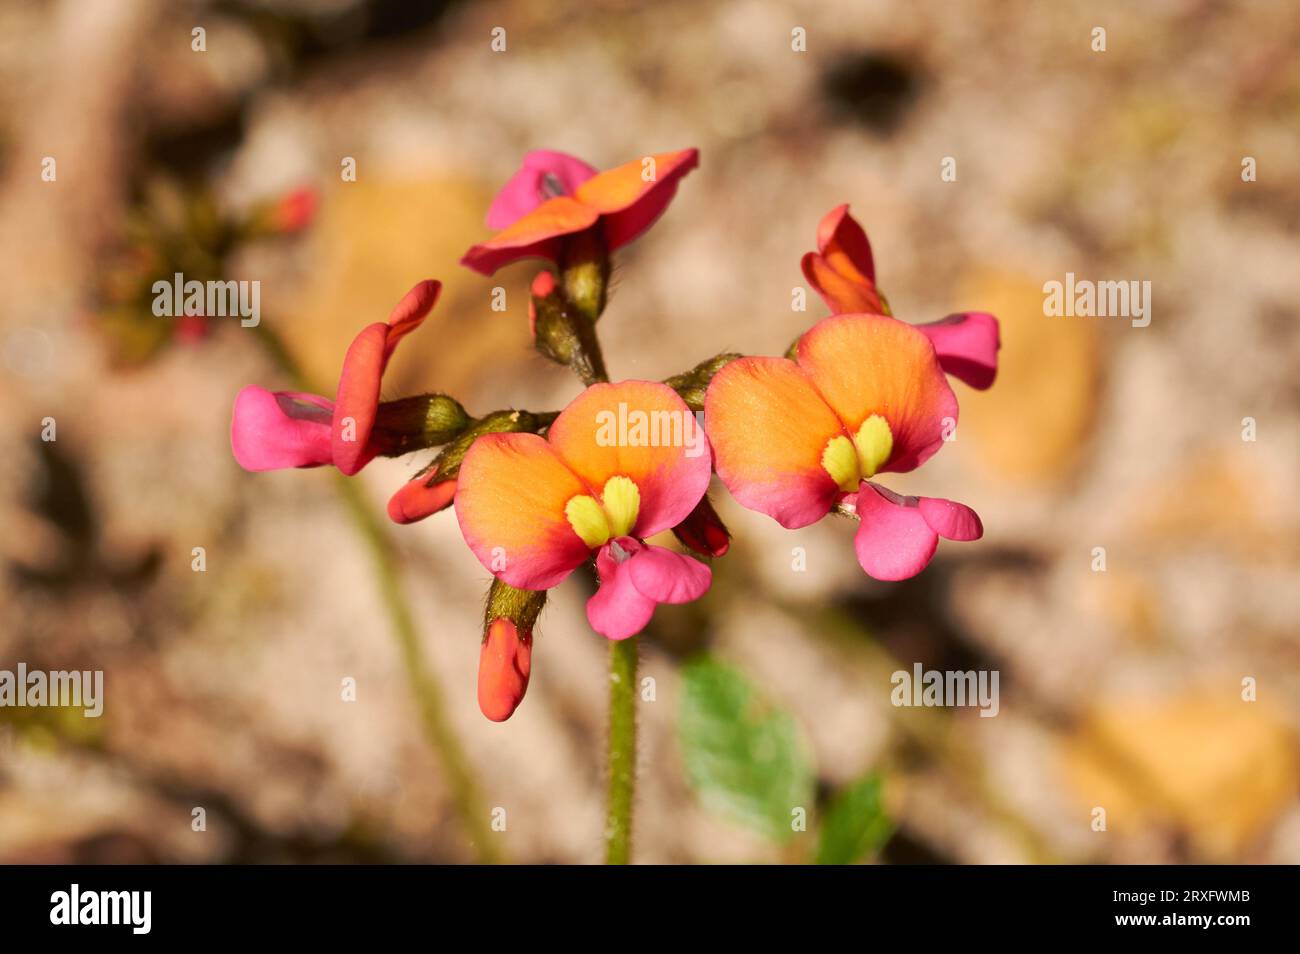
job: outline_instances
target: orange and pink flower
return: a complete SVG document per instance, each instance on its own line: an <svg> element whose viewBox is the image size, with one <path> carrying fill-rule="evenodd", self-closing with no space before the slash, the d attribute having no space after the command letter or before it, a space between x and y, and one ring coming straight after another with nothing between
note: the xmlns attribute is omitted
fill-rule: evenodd
<svg viewBox="0 0 1300 954"><path fill-rule="evenodd" d="M650 415L668 413L696 425L687 406L675 392L659 382L627 381L616 384L594 384L572 401L551 425L545 438L524 432L481 435L468 450L461 466L454 504L462 533L473 554L500 580L522 590L544 590L555 586L594 554L600 586L587 605L588 620L596 631L612 639L625 639L644 628L659 603L684 603L700 597L711 585L710 567L690 557L643 541L688 519L705 494L712 470L708 453L691 454L691 447L607 439L601 421L622 405Z"/></svg>
<svg viewBox="0 0 1300 954"><path fill-rule="evenodd" d="M492 239L469 248L461 263L487 276L516 260L537 257L559 262L565 238L598 226L606 248L609 253L639 237L663 213L675 194L679 180L698 165L698 150L693 148L643 157L602 173L581 160L555 151L533 151L525 155L523 165L496 197L489 211L487 225L499 232Z"/></svg>
<svg viewBox="0 0 1300 954"><path fill-rule="evenodd" d="M922 330L882 314L844 314L822 320L797 341L794 359L749 356L727 364L713 378L705 398L705 421L719 476L740 504L769 515L789 529L814 523L839 506L860 517L854 546L861 566L873 579L901 580L919 573L933 557L939 537L970 541L983 535L979 517L968 507L948 500L900 496L870 480L880 473L912 471L937 452L957 420L958 406L931 341Z"/></svg>

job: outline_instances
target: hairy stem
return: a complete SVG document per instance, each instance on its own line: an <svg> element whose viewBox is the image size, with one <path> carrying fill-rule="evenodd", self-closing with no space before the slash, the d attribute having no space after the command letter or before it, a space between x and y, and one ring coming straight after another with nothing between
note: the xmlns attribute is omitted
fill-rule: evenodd
<svg viewBox="0 0 1300 954"><path fill-rule="evenodd" d="M610 670L608 765L609 772L607 814L605 833L607 864L628 864L630 859L632 821L636 774L636 684L638 657L637 636L610 643Z"/></svg>
<svg viewBox="0 0 1300 954"><path fill-rule="evenodd" d="M422 728L431 750L442 767L458 815L479 862L492 864L502 860L493 842L487 815L483 810L471 766L446 715L441 688L425 660L413 612L401 588L399 563L385 525L376 518L359 483L334 471L334 485L358 534L365 539L380 589L381 600L400 651L407 682L419 710ZM267 321L255 326L258 340L295 389L309 392L313 389L279 337L269 327Z"/></svg>

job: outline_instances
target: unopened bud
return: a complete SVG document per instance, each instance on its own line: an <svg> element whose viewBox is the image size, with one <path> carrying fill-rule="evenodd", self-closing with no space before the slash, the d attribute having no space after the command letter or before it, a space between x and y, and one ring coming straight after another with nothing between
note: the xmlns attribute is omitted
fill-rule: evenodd
<svg viewBox="0 0 1300 954"><path fill-rule="evenodd" d="M390 519L399 524L410 524L443 510L453 503L457 485L455 478L440 477L436 465L405 484L390 498L387 509Z"/></svg>
<svg viewBox="0 0 1300 954"><path fill-rule="evenodd" d="M729 548L730 534L705 495L689 515L677 526L673 528L673 532L680 542L692 550L702 555L716 557L724 556Z"/></svg>
<svg viewBox="0 0 1300 954"><path fill-rule="evenodd" d="M451 397L439 393L406 398L380 404L370 439L384 456L400 456L414 450L446 444L460 436L473 422L462 406Z"/></svg>
<svg viewBox="0 0 1300 954"><path fill-rule="evenodd" d="M488 597L478 673L478 699L481 711L490 721L501 722L509 719L524 698L530 677L533 627L547 597L547 591L528 591L515 588L495 579Z"/></svg>
<svg viewBox="0 0 1300 954"><path fill-rule="evenodd" d="M561 283L563 287L563 296L576 310L579 316L594 324L605 309L610 271L610 259L601 224L597 223L593 228L565 237L561 257Z"/></svg>

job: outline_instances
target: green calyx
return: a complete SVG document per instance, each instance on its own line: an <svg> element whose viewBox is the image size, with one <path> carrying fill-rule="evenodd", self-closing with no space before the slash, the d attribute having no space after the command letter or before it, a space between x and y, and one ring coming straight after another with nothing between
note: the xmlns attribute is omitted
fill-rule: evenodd
<svg viewBox="0 0 1300 954"><path fill-rule="evenodd" d="M702 411L704 407L704 398L710 383L717 372L728 363L741 357L739 353L721 353L700 363L690 370L666 379L664 383L678 393L692 411Z"/></svg>
<svg viewBox="0 0 1300 954"><path fill-rule="evenodd" d="M456 400L444 394L425 394L383 403L378 408L371 439L382 447L384 456L399 456L414 450L442 445L454 440L472 424L473 420Z"/></svg>
<svg viewBox="0 0 1300 954"><path fill-rule="evenodd" d="M530 591L513 587L499 579L494 578L489 591L484 618L484 639L493 621L500 618L508 618L513 622L520 633L531 633L547 599L547 590Z"/></svg>
<svg viewBox="0 0 1300 954"><path fill-rule="evenodd" d="M593 326L605 309L611 267L609 254L600 223L566 239L560 263L560 286L563 297L583 319Z"/></svg>
<svg viewBox="0 0 1300 954"><path fill-rule="evenodd" d="M533 296L535 343L536 348L543 356L556 363L572 368L582 381L587 385L608 379L593 323L583 316L556 291L545 297Z"/></svg>
<svg viewBox="0 0 1300 954"><path fill-rule="evenodd" d="M558 416L557 412L536 413L524 410L500 410L491 413L474 422L447 445L423 472L424 474L436 469L439 481L456 477L466 452L477 437L490 433L536 433L544 429Z"/></svg>

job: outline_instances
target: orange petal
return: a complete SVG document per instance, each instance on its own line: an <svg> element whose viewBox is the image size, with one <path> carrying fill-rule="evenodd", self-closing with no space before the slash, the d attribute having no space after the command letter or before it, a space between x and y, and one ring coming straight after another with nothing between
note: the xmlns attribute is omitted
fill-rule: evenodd
<svg viewBox="0 0 1300 954"><path fill-rule="evenodd" d="M940 449L946 428L955 427L958 411L956 398L947 382L930 341L914 327L886 316L849 314L823 319L797 342L796 360L851 434L856 434L864 419L878 413L888 423L892 438L892 453L878 471L906 471L914 469Z"/></svg>
<svg viewBox="0 0 1300 954"><path fill-rule="evenodd" d="M631 241L647 229L664 211L674 195L679 180L698 165L698 149L691 148L637 159L592 177L577 187L574 198L603 215L605 237L611 251Z"/></svg>
<svg viewBox="0 0 1300 954"><path fill-rule="evenodd" d="M717 472L738 503L770 515L787 528L803 527L827 515L839 490L835 482L820 463L828 440L843 434L842 424L802 370L793 362L783 358L747 357L729 363L712 379L705 401L706 426L714 451Z"/></svg>
<svg viewBox="0 0 1300 954"><path fill-rule="evenodd" d="M617 384L594 384L571 402L550 427L549 440L568 466L596 491L600 491L611 476L623 475L638 485L640 497L638 516L631 533L641 539L676 525L689 515L706 491L712 467L707 438L689 408L672 389L659 382L627 381Z"/></svg>
<svg viewBox="0 0 1300 954"><path fill-rule="evenodd" d="M823 217L818 228L818 249L830 266L847 279L874 283L875 277L873 255L864 229L849 213L849 204L842 204Z"/></svg>
<svg viewBox="0 0 1300 954"><path fill-rule="evenodd" d="M582 231L593 225L599 218L599 211L567 196L560 196L549 200L516 221L486 242L473 246L462 257L461 263L485 275L491 275L500 267L520 259L534 257L556 259L559 237Z"/></svg>
<svg viewBox="0 0 1300 954"><path fill-rule="evenodd" d="M802 258L801 267L807 280L835 314L850 313L864 313L881 314L886 310L874 283L863 277L846 277L838 271L821 254L810 252Z"/></svg>
<svg viewBox="0 0 1300 954"><path fill-rule="evenodd" d="M822 218L818 228L818 253L807 253L802 260L802 269L808 281L836 314L861 312L877 314L887 313L875 284L874 260L869 242L863 227L849 214L849 206L842 203Z"/></svg>
<svg viewBox="0 0 1300 954"><path fill-rule="evenodd" d="M459 472L454 506L464 539L483 565L505 582L522 589L547 589L557 584L588 557L588 548L572 529L565 514L565 505L573 496L590 492L543 437L529 433L497 433L480 436L466 453Z"/></svg>

